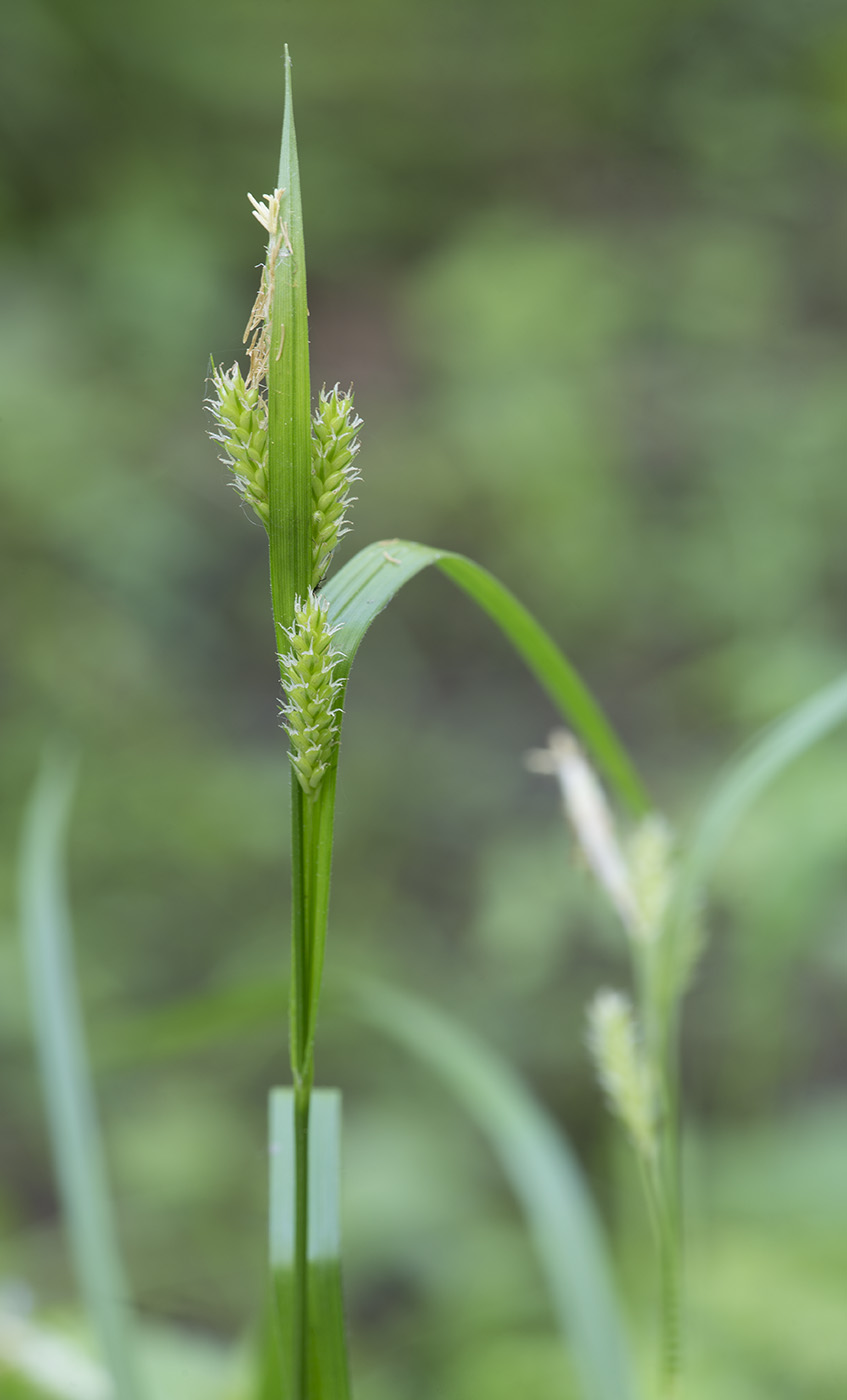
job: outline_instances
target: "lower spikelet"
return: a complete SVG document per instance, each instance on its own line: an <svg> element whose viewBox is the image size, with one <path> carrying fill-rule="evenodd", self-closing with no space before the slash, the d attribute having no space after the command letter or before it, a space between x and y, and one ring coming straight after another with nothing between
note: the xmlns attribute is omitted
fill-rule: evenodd
<svg viewBox="0 0 847 1400"><path fill-rule="evenodd" d="M606 990L599 992L589 1007L588 1018L588 1041L599 1079L610 1106L625 1126L637 1151L647 1161L653 1160L657 1149L655 1097L651 1085L650 1074L639 1044L634 1013L629 999L621 993Z"/></svg>
<svg viewBox="0 0 847 1400"><path fill-rule="evenodd" d="M281 707L285 727L291 742L291 762L301 787L309 798L316 798L338 743L340 727L340 701L344 682L335 674L342 655L332 646L332 637L337 629L329 624L326 603L310 590L305 600L296 599L294 622L285 634L290 649L279 657L286 697Z"/></svg>

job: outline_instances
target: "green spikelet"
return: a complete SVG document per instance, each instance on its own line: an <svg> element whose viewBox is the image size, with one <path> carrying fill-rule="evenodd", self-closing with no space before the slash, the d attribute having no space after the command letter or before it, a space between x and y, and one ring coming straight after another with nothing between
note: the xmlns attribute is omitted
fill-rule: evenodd
<svg viewBox="0 0 847 1400"><path fill-rule="evenodd" d="M633 937L638 941L648 944L657 942L663 935L672 892L674 873L674 851L673 834L667 822L658 814L652 814L642 820L628 842L626 854L634 897L635 913L632 930Z"/></svg>
<svg viewBox="0 0 847 1400"><path fill-rule="evenodd" d="M212 377L213 394L206 400L213 415L217 430L208 434L213 440L222 443L225 451L222 460L233 470L235 487L267 528L269 516L267 482L268 447L267 408L259 386L246 384L237 363L228 371L213 366Z"/></svg>
<svg viewBox="0 0 847 1400"><path fill-rule="evenodd" d="M340 720L339 702L344 684L334 674L340 654L332 645L332 637L336 629L328 623L327 604L310 590L304 603L296 598L294 623L285 633L290 649L280 660L286 698L281 707L285 727L291 742L291 761L303 791L314 800L338 744Z"/></svg>
<svg viewBox="0 0 847 1400"><path fill-rule="evenodd" d="M337 385L330 391L323 389L313 416L312 439L312 586L316 589L325 575L337 544L348 529L345 510L353 502L349 492L350 485L361 477L354 461L359 449L357 436L363 422L354 411L352 391L344 394Z"/></svg>
<svg viewBox="0 0 847 1400"><path fill-rule="evenodd" d="M627 860L634 897L635 915L630 931L635 942L648 950L662 943L674 994L682 995L690 982L703 948L705 938L700 904L696 903L683 911L683 917L674 923L668 917L672 910L674 883L678 872L673 832L665 820L655 813L643 820L630 839L627 849Z"/></svg>
<svg viewBox="0 0 847 1400"><path fill-rule="evenodd" d="M655 1097L652 1090L650 1074L638 1042L635 1018L629 999L621 993L605 990L598 993L588 1010L588 1039L600 1082L611 1107L624 1124L636 1149L645 1160L653 1161L657 1150Z"/></svg>

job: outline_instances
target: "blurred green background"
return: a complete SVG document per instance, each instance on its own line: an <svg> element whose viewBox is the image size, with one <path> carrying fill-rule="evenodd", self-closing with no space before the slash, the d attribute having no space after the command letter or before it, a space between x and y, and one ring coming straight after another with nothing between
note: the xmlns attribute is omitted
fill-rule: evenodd
<svg viewBox="0 0 847 1400"><path fill-rule="evenodd" d="M144 1316L213 1342L246 1336L263 1282L265 1093L286 1076L284 1009L193 1053L116 1063L108 1048L124 1019L284 974L287 954L286 762L278 722L264 536L241 509L203 431L207 356L231 362L254 294L262 238L245 199L275 184L285 40L293 51L309 269L314 384L354 381L365 425L355 528L340 557L376 537L400 535L465 551L498 573L547 624L608 708L662 806L683 829L722 762L752 732L843 669L847 570L847 13L833 0L595 0L590 6L539 0L314 0L307 2L28 0L0 18L3 258L0 723L2 1136L0 1144L0 1280L49 1314L74 1304L34 1064L14 920L14 858L22 807L46 738L69 735L84 757L70 853L81 973L126 1250ZM584 1045L583 1005L598 984L627 979L623 945L568 851L554 788L522 767L554 717L493 630L442 578L424 577L377 624L353 673L344 746L329 959L415 986L465 1018L518 1063L573 1137L613 1233L634 1325L650 1349L645 1230L628 1163L592 1081ZM690 1305L695 1392L731 1400L843 1397L847 1384L847 1115L844 1004L847 987L847 740L838 737L804 760L745 823L713 890L710 949L687 1009L684 1058L691 1145ZM318 1075L345 1090L347 1279L351 1338L360 1400L542 1400L571 1394L537 1269L504 1184L475 1134L418 1070L326 1009Z"/></svg>

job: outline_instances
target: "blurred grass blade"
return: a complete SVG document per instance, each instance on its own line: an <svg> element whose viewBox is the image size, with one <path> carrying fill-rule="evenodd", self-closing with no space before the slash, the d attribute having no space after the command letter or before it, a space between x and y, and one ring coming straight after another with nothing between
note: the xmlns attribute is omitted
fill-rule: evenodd
<svg viewBox="0 0 847 1400"><path fill-rule="evenodd" d="M96 1061L110 1067L133 1066L205 1050L208 1046L238 1040L267 1026L278 1026L284 1022L289 986L289 979L268 977L260 980L239 982L177 1001L133 1016L123 1015L102 1028L95 1041Z"/></svg>
<svg viewBox="0 0 847 1400"><path fill-rule="evenodd" d="M847 677L842 677L803 702L744 749L726 771L704 808L693 837L683 872L679 898L684 903L695 897L709 876L732 833L752 805L789 765L847 718Z"/></svg>
<svg viewBox="0 0 847 1400"><path fill-rule="evenodd" d="M118 1249L85 1044L74 969L71 928L65 884L63 846L74 781L74 765L66 758L54 757L44 763L26 818L20 864L20 899L22 930L42 1081L46 1099L50 1134L77 1274L91 1322L95 1327L119 1400L140 1400L144 1393L134 1350L126 1284Z"/></svg>
<svg viewBox="0 0 847 1400"><path fill-rule="evenodd" d="M380 541L363 549L325 585L323 592L329 601L331 619L340 626L335 643L345 655L344 674L348 674L358 647L369 625L405 583L434 563L484 610L507 637L566 720L576 729L598 764L621 797L637 815L647 811L649 803L640 780L627 755L587 688L549 635L515 597L487 571L461 555L406 541Z"/></svg>
<svg viewBox="0 0 847 1400"><path fill-rule="evenodd" d="M478 1039L445 1014L408 995L356 976L348 981L359 1017L400 1044L439 1076L487 1136L523 1209L549 1288L556 1318L571 1348L585 1400L632 1400L636 1391L625 1334L612 1283L601 1228L579 1168L559 1130L512 1069Z"/></svg>
<svg viewBox="0 0 847 1400"><path fill-rule="evenodd" d="M341 1098L338 1091L322 1089L313 1091L310 1114L308 1268L309 1307L308 1312L309 1337L308 1354L309 1394L315 1400L349 1400L350 1391L341 1284L340 1156ZM290 1347L295 1240L295 1159L294 1092L287 1089L273 1089L270 1098L270 1258L278 1341L281 1356L282 1400L292 1400L284 1361Z"/></svg>
<svg viewBox="0 0 847 1400"><path fill-rule="evenodd" d="M109 1376L80 1347L77 1341L22 1316L4 1310L0 1304L0 1379L14 1377L26 1384L26 1391L12 1390L15 1396L48 1396L55 1400L110 1400L113 1393Z"/></svg>

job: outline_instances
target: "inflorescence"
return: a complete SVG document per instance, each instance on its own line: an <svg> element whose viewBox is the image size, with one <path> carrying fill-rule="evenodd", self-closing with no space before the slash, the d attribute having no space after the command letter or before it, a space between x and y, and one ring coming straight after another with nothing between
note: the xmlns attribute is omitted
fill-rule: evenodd
<svg viewBox="0 0 847 1400"><path fill-rule="evenodd" d="M290 649L279 657L286 697L281 706L285 727L291 742L291 762L304 793L313 799L318 795L323 779L333 759L339 739L343 682L336 673L341 654L332 646L332 638L337 629L329 624L326 601L310 590L305 600L296 599L294 622L284 633Z"/></svg>
<svg viewBox="0 0 847 1400"><path fill-rule="evenodd" d="M294 623L285 632L288 649L279 659L286 696L281 708L291 743L291 761L303 791L315 798L339 740L341 683L334 674L340 655L331 644L334 629L328 622L326 605L314 593L325 576L338 543L349 528L346 512L353 501L349 488L360 476L356 463L362 419L355 413L352 389L345 392L338 387L322 390L312 418L311 588L305 601L296 599ZM224 447L222 459L232 472L236 489L266 527L270 529L267 376L270 351L270 324L276 267L290 250L286 228L280 216L281 189L259 201L250 196L254 216L268 233L267 256L261 270L260 287L244 333L249 368L245 378L237 362L228 370L213 365L208 405L215 422L209 436Z"/></svg>

